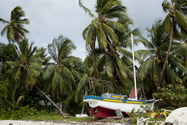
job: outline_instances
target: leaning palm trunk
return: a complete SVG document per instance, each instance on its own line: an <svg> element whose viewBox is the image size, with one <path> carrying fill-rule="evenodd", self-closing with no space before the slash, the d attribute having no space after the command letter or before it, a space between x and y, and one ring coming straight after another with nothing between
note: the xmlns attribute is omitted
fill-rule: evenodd
<svg viewBox="0 0 187 125"><path fill-rule="evenodd" d="M48 99L57 109L60 113L61 115L65 116L65 115L62 111L62 109L57 106L44 92L35 85L34 85L40 93Z"/></svg>
<svg viewBox="0 0 187 125"><path fill-rule="evenodd" d="M161 75L160 81L158 82L157 87L160 87L161 84L163 79L164 73L168 59L171 48L173 36L174 20L173 16L172 18L172 22L171 31L170 42L167 54L163 68Z"/></svg>

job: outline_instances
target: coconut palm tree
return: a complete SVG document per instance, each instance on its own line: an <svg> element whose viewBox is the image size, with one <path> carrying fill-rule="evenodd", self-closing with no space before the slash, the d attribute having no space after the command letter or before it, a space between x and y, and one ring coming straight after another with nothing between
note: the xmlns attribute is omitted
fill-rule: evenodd
<svg viewBox="0 0 187 125"><path fill-rule="evenodd" d="M24 12L20 6L16 6L11 12L10 21L7 21L1 18L0 17L0 22L7 24L3 29L1 32L2 37L6 32L7 40L13 44L14 44L14 42L20 43L19 42L21 39L22 41L24 37L25 39L25 33L29 33L29 31L28 30L24 28L24 24L29 24L29 22L27 18L22 18L25 17L25 13ZM18 52L15 46L14 46L17 52L18 54Z"/></svg>
<svg viewBox="0 0 187 125"><path fill-rule="evenodd" d="M28 91L30 86L32 88L35 83L36 83L36 79L40 74L42 71L42 65L43 59L41 57L41 52L39 52L35 53L37 49L36 47L32 47L34 43L32 42L29 47L28 41L29 40L25 39L20 42L18 47L19 49L19 55L17 55L17 60L13 62L14 61L7 61L7 62L12 68L7 71L8 73L12 73L16 81L21 81L22 84L24 84L26 90Z"/></svg>
<svg viewBox="0 0 187 125"><path fill-rule="evenodd" d="M58 97L60 104L61 107L59 108L61 109L63 105L63 100L61 99L65 98L73 93L75 90L76 79L80 79L81 77L80 73L73 67L77 64L75 63L82 63L81 59L74 57L70 55L72 51L72 50L76 49L76 48L71 41L71 40L62 36L59 36L58 39L53 39L52 44L49 44L48 47L48 51L54 61L54 64L49 66L46 70L43 75L44 79L46 79L52 77L52 85L53 93Z"/></svg>
<svg viewBox="0 0 187 125"><path fill-rule="evenodd" d="M122 5L120 0L97 0L96 3L95 7L95 11L98 15L99 16L94 16L89 9L84 6L81 0L79 0L79 5L87 12L88 12L91 17L96 17L91 22L84 30L82 34L83 34L83 37L86 41L86 47L87 51L92 51L93 55L93 63L97 73L97 78L100 79L100 75L99 70L97 67L95 53L95 48L97 48L96 44L96 40L97 40L98 46L102 51L105 55L110 53L117 54L115 46L119 42L118 37L116 33L116 31L123 33L126 33L128 29L121 23L113 20L117 19L118 20L120 18L128 18L128 16L126 13L126 8Z"/></svg>
<svg viewBox="0 0 187 125"><path fill-rule="evenodd" d="M148 50L138 50L135 52L136 54L137 55L143 59L140 66L138 70L138 76L140 80L144 82L145 89L147 92L156 92L157 88L159 85L157 84L159 80L164 62L164 60L167 55L167 48L169 44L170 39L166 33L165 34L163 26L161 22L162 21L158 21L152 26L151 30L150 28L147 28L148 34L148 39L144 38L145 37L140 37L140 39L144 45L147 49ZM177 70L175 69L181 70L186 72L187 70L186 71L183 65L181 64L183 61L176 57L171 53L170 53L166 67L166 72L164 76L165 76L162 83L163 83L162 86L166 85L168 83L176 84L177 82L181 81L180 77L179 79L175 71ZM173 43L173 47L177 48L177 46L181 43L173 42ZM151 95L150 93L148 94Z"/></svg>
<svg viewBox="0 0 187 125"><path fill-rule="evenodd" d="M18 55L17 56L17 60L13 62L14 61L7 61L7 64L11 66L11 69L8 70L7 73L12 74L15 80L18 85L23 84L25 88L26 91L28 91L30 87L31 90L33 86L45 97L57 108L62 115L64 115L62 111L60 109L45 93L36 85L37 83L37 79L43 71L42 68L44 61L44 59L40 56L43 56L43 50L39 51L38 52L37 47L32 47L34 43L32 42L29 47L28 40L25 39L20 42L18 48L20 49L18 50L20 54Z"/></svg>
<svg viewBox="0 0 187 125"><path fill-rule="evenodd" d="M168 48L168 52L166 57L162 72L160 79L158 83L158 85L160 85L163 79L164 73L167 63L171 48L173 38L177 39L181 36L180 35L179 33L183 34L187 32L187 23L186 19L187 9L187 1L185 0L171 0L171 2L167 1L169 0L164 0L162 4L163 10L168 13L163 23L165 32L170 36L170 43Z"/></svg>
<svg viewBox="0 0 187 125"><path fill-rule="evenodd" d="M111 49L115 52L115 51L112 46L114 44L118 42L118 38L114 31L115 30L117 30L121 32L125 32L126 31L126 27L120 23L117 22L112 20L113 19L118 19L121 17L127 17L126 10L124 6L122 6L120 1L118 0L97 0L95 7L96 10L94 10L98 13L98 17L94 17L96 18L92 20L91 24L86 27L83 32L83 37L86 41L86 49L89 50L94 50L95 46L96 39L97 37L99 47L103 49L106 49L107 46L110 46ZM82 7L87 11L88 11L91 16L93 17L93 14L86 8L82 5L81 0L79 2L81 7ZM112 40L109 40L110 39ZM111 43L112 42L114 43Z"/></svg>

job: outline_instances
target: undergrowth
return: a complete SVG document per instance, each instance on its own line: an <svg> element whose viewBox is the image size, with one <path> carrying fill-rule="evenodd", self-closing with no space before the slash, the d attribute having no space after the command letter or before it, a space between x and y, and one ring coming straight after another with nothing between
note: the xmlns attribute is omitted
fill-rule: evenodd
<svg viewBox="0 0 187 125"><path fill-rule="evenodd" d="M93 120L95 118L91 117L85 117L81 118L71 117L67 116L69 117L63 117L63 116L56 113L57 112L52 112L50 113L44 110L41 110L39 111L34 108L31 107L27 105L28 106L22 107L18 110L16 110L12 111L10 108L4 109L0 112L0 120L10 120L8 119L15 120L27 120L42 121L46 120L47 121L57 121L64 120L70 122L75 122L73 121L77 122Z"/></svg>
<svg viewBox="0 0 187 125"><path fill-rule="evenodd" d="M61 120L69 122L84 122L94 120L94 117L87 117L79 118L70 116L64 117L62 115L58 115L56 112L52 112L50 113L44 110L41 110L39 111L34 108L27 106L23 107L22 107L18 110L13 111L10 109L5 109L0 112L0 120L5 120L9 119L14 120L26 120L43 121L61 121ZM135 110L134 108L131 112L131 113L127 114L130 116L127 118L125 118L125 122L129 122L131 124L136 124L137 122L137 118L150 118L149 121L162 121L166 118L161 117L159 118L151 118L150 115L154 112L140 112L138 111L134 112ZM160 112L158 111L153 113L160 114ZM141 108L145 108L145 109L147 108L143 107ZM108 121L106 122L110 122L112 121Z"/></svg>

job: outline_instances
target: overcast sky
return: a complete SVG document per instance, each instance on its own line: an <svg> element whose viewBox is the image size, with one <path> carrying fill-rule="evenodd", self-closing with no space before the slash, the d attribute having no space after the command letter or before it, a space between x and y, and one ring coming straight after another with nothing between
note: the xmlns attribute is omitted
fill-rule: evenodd
<svg viewBox="0 0 187 125"><path fill-rule="evenodd" d="M6 20L10 19L11 10L17 6L21 6L23 11L25 12L26 18L29 18L30 24L24 27L31 32L25 36L31 41L29 42L34 41L34 46L43 47L47 48L47 45L52 42L52 40L60 35L62 35L72 40L72 41L77 48L71 55L84 59L86 54L85 43L82 37L82 32L85 27L89 24L93 18L89 17L89 15L84 13L86 12L78 6L78 0L0 0L0 17ZM163 11L161 5L163 0L121 0L123 4L127 9L127 13L132 20L134 24L131 29L138 28L145 37L147 33L145 29L147 27L151 27L155 20L159 19L163 20L166 15ZM87 7L94 13L94 6L96 0L83 0L83 4ZM6 44L8 43L5 35L0 37L0 41ZM5 24L0 23L0 30L1 32L4 26L5 28Z"/></svg>

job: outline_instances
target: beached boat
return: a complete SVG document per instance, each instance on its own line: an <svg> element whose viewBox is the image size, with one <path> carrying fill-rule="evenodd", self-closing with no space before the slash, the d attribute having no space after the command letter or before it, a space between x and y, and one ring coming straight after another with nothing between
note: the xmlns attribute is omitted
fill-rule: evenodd
<svg viewBox="0 0 187 125"><path fill-rule="evenodd" d="M123 114L123 115L127 115L129 113L133 110L134 110L134 112L146 110L153 110L154 106L154 101L153 99L149 100L146 100L142 101L138 100L137 94L139 90L136 87L136 78L134 60L134 54L133 39L133 35L131 34L132 45L133 59L134 85L135 89L130 93L134 93L134 97L125 98L125 96L124 95L108 93L103 93L100 98L100 96L95 96L91 95L85 96L84 97L83 101L88 103L91 108L90 113L90 115L94 115L96 118L99 117L109 117L116 116L116 110L120 110Z"/></svg>
<svg viewBox="0 0 187 125"><path fill-rule="evenodd" d="M140 111L141 112L146 109L147 110L153 110L154 106L154 100L146 100L144 101L136 100L133 98L124 99L124 95L115 94L109 93L104 93L100 96L91 96L93 95L84 96L84 102L88 102L89 106L91 107L90 114L90 115L94 115L96 117L109 117L116 116L115 110L120 110L123 114L125 116L129 113L134 109L134 112Z"/></svg>

